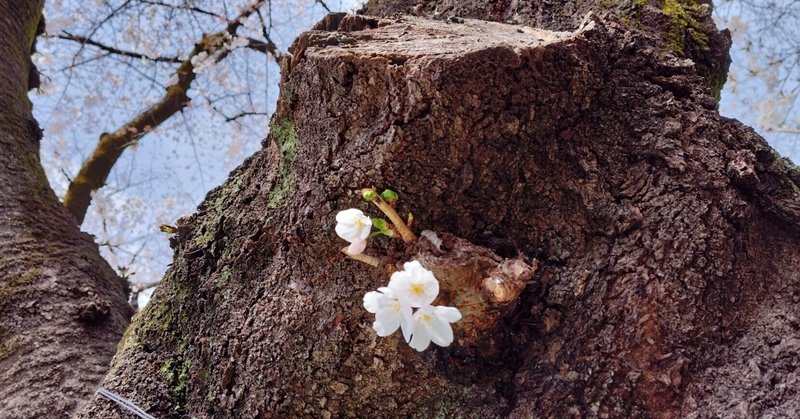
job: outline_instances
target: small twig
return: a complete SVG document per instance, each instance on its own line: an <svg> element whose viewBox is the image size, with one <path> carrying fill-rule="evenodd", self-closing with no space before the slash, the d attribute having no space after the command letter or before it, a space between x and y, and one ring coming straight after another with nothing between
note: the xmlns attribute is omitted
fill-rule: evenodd
<svg viewBox="0 0 800 419"><path fill-rule="evenodd" d="M380 196L375 188L371 188L370 190L374 192L375 197L372 201L390 220L405 242L408 243L415 241L417 237L410 229L396 211L385 201Z"/></svg>
<svg viewBox="0 0 800 419"><path fill-rule="evenodd" d="M348 246L341 249L344 254L353 259L374 267L378 267L380 264L380 259L376 257L368 255L363 253L355 255L348 252Z"/></svg>
<svg viewBox="0 0 800 419"><path fill-rule="evenodd" d="M180 64L183 60L177 57L171 57L157 56L153 57L148 55L132 51L128 51L98 42L88 37L70 34L70 33L65 31L60 34L50 35L47 37L77 42L82 45L90 45L109 53L132 58L150 60L150 61L159 62L175 63Z"/></svg>

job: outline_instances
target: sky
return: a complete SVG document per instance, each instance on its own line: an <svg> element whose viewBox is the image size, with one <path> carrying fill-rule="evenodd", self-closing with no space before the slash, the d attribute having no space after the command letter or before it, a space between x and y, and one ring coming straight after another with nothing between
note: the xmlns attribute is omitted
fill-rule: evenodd
<svg viewBox="0 0 800 419"><path fill-rule="evenodd" d="M82 229L95 235L103 254L112 265L138 285L157 282L173 259L167 235L158 230L160 224L174 224L178 218L191 214L210 189L223 183L230 171L260 148L260 142L267 134L268 117L274 110L278 94L279 69L272 58L253 50L237 49L220 64L202 70L190 93L192 105L127 150L109 177L108 186L97 193ZM46 131L42 144L42 161L55 192L62 197L70 179L93 148L101 132L113 131L162 95L172 73L170 65L104 56L99 50L56 39L40 39L35 62L43 73L45 84L41 92L32 95L35 116ZM800 163L800 147L797 133L781 133L774 128L797 128L799 110L785 97L800 81L782 85L773 79L796 78L796 73L783 71L772 63L763 63L765 55L752 45L752 34L761 34L762 27L779 26L736 6L737 2L725 1L716 19L720 25L730 27L734 34L732 77L722 94L720 113L754 127L780 153ZM93 37L117 46L154 55L181 56L204 33L219 30L224 23L215 17L196 17L180 20L161 8L154 6L122 12L93 33ZM122 0L49 0L45 10L49 34L91 32ZM271 1L270 38L285 52L293 39L327 13L315 0L295 1ZM327 0L326 4L336 10L354 10L359 0ZM243 31L251 36L261 36L257 19L250 19ZM219 8L225 2L212 2L218 13L230 17L237 13L236 7ZM225 120L241 112L254 113L231 122ZM791 42L791 38L772 41L773 46Z"/></svg>

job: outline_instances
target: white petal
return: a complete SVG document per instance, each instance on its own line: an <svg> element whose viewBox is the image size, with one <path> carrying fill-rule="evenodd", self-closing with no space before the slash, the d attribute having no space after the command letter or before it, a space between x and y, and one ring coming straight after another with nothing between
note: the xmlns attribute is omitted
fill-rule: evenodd
<svg viewBox="0 0 800 419"><path fill-rule="evenodd" d="M401 303L401 316L400 325L404 340L408 343L410 340L415 328L415 323L412 316L412 310L410 306Z"/></svg>
<svg viewBox="0 0 800 419"><path fill-rule="evenodd" d="M340 223L335 226L335 231L338 236L347 241L353 243L351 242L359 241L360 232L356 226L349 224Z"/></svg>
<svg viewBox="0 0 800 419"><path fill-rule="evenodd" d="M362 253L365 249L367 244L366 240L362 240L362 241L351 243L347 250L348 253L352 255L357 255Z"/></svg>
<svg viewBox="0 0 800 419"><path fill-rule="evenodd" d="M450 323L453 323L461 320L462 316L460 312L457 308L451 307L441 306L437 306L435 309L436 316Z"/></svg>
<svg viewBox="0 0 800 419"><path fill-rule="evenodd" d="M426 277L421 283L424 290L424 297L420 303L421 306L428 305L434 301L438 295L440 290L438 281L434 278L432 273L428 272L430 278Z"/></svg>
<svg viewBox="0 0 800 419"><path fill-rule="evenodd" d="M425 327L417 323L415 325L413 337L409 343L409 346L420 352L421 352L428 348L430 342L430 338L427 331Z"/></svg>
<svg viewBox="0 0 800 419"><path fill-rule="evenodd" d="M439 346L449 346L453 341L453 334L452 329L449 323L443 319L434 316L434 318L428 323L430 330L431 340Z"/></svg>
<svg viewBox="0 0 800 419"><path fill-rule="evenodd" d="M382 299L387 298L384 294L378 292L372 291L365 294L363 300L363 305L366 310L371 313L377 313L380 309L382 305Z"/></svg>
<svg viewBox="0 0 800 419"><path fill-rule="evenodd" d="M366 240L369 236L371 231L372 222L369 217L364 216L359 218L361 224L356 226L358 227L359 231L358 241L362 241Z"/></svg>
<svg viewBox="0 0 800 419"><path fill-rule="evenodd" d="M378 335L383 337L388 336L395 332L400 326L402 317L398 315L391 309L382 310L376 313L376 320L373 325L373 327L376 331Z"/></svg>
<svg viewBox="0 0 800 419"><path fill-rule="evenodd" d="M411 274L417 273L416 272L420 269L424 269L420 263L421 262L415 261L417 260L414 260L404 263L403 269Z"/></svg>
<svg viewBox="0 0 800 419"><path fill-rule="evenodd" d="M410 283L410 276L407 272L403 271L398 271L393 273L390 277L390 281L387 287L397 296L404 293L407 289Z"/></svg>
<svg viewBox="0 0 800 419"><path fill-rule="evenodd" d="M394 291L387 287L380 287L379 286L378 291L390 298L395 299L397 298L394 293Z"/></svg>
<svg viewBox="0 0 800 419"><path fill-rule="evenodd" d="M361 216L363 217L364 215L362 211L354 208L349 209L338 212L336 216L336 222L341 223L353 224L356 217Z"/></svg>

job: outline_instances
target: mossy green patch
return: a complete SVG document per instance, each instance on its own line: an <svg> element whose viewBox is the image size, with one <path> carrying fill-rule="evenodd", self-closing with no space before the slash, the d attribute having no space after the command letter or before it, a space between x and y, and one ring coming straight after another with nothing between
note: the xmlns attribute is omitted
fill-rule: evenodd
<svg viewBox="0 0 800 419"><path fill-rule="evenodd" d="M203 231L203 233L196 236L194 240L195 244L199 247L205 247L213 240L215 236L215 232L207 229ZM205 226L205 228L214 227L212 226Z"/></svg>
<svg viewBox="0 0 800 419"><path fill-rule="evenodd" d="M218 289L226 286L232 275L232 273L231 269L227 266L225 266L216 282L216 286Z"/></svg>
<svg viewBox="0 0 800 419"><path fill-rule="evenodd" d="M185 410L187 399L187 393L190 375L191 362L185 357L176 356L166 361L159 370L165 381L170 386L172 399L171 406L175 412L179 413Z"/></svg>
<svg viewBox="0 0 800 419"><path fill-rule="evenodd" d="M11 338L0 342L0 361L3 361L16 351L16 349L20 346L20 342L18 338Z"/></svg>
<svg viewBox="0 0 800 419"><path fill-rule="evenodd" d="M0 310L11 300L14 295L27 289L30 284L37 278L41 276L43 270L39 267L34 267L18 276L10 276L4 283L0 283Z"/></svg>
<svg viewBox="0 0 800 419"><path fill-rule="evenodd" d="M670 19L666 36L669 47L678 56L685 57L688 55L687 44L691 43L702 50L707 50L709 43L708 37L698 19L704 12L706 6L694 0L664 0L661 9L664 14Z"/></svg>
<svg viewBox="0 0 800 419"><path fill-rule="evenodd" d="M281 158L278 169L278 179L275 186L269 193L268 202L268 208L273 209L280 207L294 192L295 186L295 175L291 170L291 166L296 156L298 144L298 139L294 125L291 121L286 120L271 124L271 136L280 150Z"/></svg>

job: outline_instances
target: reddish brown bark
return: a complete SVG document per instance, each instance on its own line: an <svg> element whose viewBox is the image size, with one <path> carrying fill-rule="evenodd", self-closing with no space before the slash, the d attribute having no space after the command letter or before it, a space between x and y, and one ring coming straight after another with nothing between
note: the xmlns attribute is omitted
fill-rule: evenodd
<svg viewBox="0 0 800 419"><path fill-rule="evenodd" d="M800 172L748 128L718 115L711 85L726 62L716 57L705 67L669 51L656 29L646 35L614 13L596 17L578 30L558 32L457 18L440 20L406 16L383 19L332 14L296 41L283 68L282 94L269 139L223 186L211 192L197 214L178 228L175 263L148 307L133 324L104 384L160 417L200 416L219 417L681 417L798 415L798 307L800 268ZM415 213L417 230L430 229L491 249L474 266L477 271L498 257L517 258L539 268L511 310L477 342L462 339L466 329L456 328L456 345L417 354L397 338L377 339L360 301L364 293L386 283L386 271L343 259L332 227L335 211L364 204L353 191L375 185L400 191L402 209ZM427 244L405 250L401 244L378 241L370 250L391 263L425 255ZM95 399L83 417L113 418L120 412L107 401ZM704 25L713 45L725 47L724 38ZM664 13L650 4L644 13Z"/></svg>
<svg viewBox="0 0 800 419"><path fill-rule="evenodd" d="M72 217L60 203L50 187L41 166L38 154L41 131L32 116L27 90L35 86L36 72L29 58L37 31L41 31L41 2L23 2L0 0L0 87L0 224L0 416L5 418L60 417L69 416L81 401L87 400L104 374L131 313L125 298L126 283L118 277L101 257L92 238L78 230Z"/></svg>

